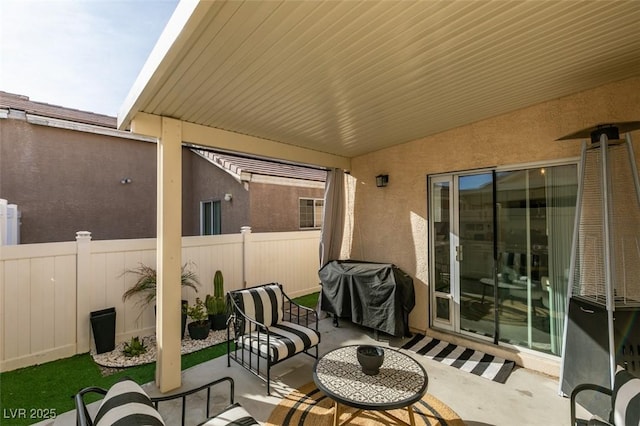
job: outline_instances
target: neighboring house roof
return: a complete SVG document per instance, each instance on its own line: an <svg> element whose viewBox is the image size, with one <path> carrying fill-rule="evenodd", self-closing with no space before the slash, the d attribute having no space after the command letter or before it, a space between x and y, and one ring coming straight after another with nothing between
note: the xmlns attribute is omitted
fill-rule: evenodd
<svg viewBox="0 0 640 426"><path fill-rule="evenodd" d="M254 175L271 176L283 178L322 182L326 181L326 171L321 169L314 168L291 164L229 154L200 149L193 148L192 151L213 164L223 169L232 175L237 179L244 182L255 181Z"/></svg>
<svg viewBox="0 0 640 426"><path fill-rule="evenodd" d="M78 110L40 102L32 101L26 96L0 91L0 108L17 110L32 114L82 123L100 126L115 129L117 120L115 117Z"/></svg>

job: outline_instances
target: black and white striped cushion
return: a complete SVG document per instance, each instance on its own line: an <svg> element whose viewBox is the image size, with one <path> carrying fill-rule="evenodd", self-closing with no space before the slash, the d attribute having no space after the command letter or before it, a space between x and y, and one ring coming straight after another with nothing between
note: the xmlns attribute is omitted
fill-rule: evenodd
<svg viewBox="0 0 640 426"><path fill-rule="evenodd" d="M213 418L198 426L246 426L259 425L259 423L239 404L235 403Z"/></svg>
<svg viewBox="0 0 640 426"><path fill-rule="evenodd" d="M270 357L272 364L318 344L320 340L320 334L316 330L294 323L284 321L269 328L270 333L269 346L267 346L267 334L263 332L254 332L243 336L239 343L240 346L246 348L250 346L252 353L259 353L264 358Z"/></svg>
<svg viewBox="0 0 640 426"><path fill-rule="evenodd" d="M618 366L614 381L613 400L614 420L614 424L627 426L631 425L636 426L640 425L640 378L634 376L630 373Z"/></svg>
<svg viewBox="0 0 640 426"><path fill-rule="evenodd" d="M100 406L94 422L95 426L112 426L148 426L165 425L160 415L153 406L151 401L147 395L138 384L129 379L123 379L112 386L108 391Z"/></svg>
<svg viewBox="0 0 640 426"><path fill-rule="evenodd" d="M280 288L276 283L239 291L234 292L233 296L240 309L249 317L268 326L274 325L282 321L283 317L283 309L282 292ZM256 327L252 327L250 323L244 325L245 333L253 331Z"/></svg>

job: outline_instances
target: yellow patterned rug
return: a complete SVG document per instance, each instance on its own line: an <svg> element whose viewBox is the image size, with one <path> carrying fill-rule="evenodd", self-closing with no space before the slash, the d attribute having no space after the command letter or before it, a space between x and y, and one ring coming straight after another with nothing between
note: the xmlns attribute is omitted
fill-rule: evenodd
<svg viewBox="0 0 640 426"><path fill-rule="evenodd" d="M271 426L328 426L333 424L334 402L317 389L315 383L311 382L287 395L271 414L266 425ZM431 395L427 394L421 400L414 404L414 409L416 425L443 426L464 426L462 419L449 407ZM375 411L364 411L347 424L351 425L394 425L399 424ZM408 409L389 410L391 414L409 423ZM346 420L350 414L357 410L341 405L341 421Z"/></svg>

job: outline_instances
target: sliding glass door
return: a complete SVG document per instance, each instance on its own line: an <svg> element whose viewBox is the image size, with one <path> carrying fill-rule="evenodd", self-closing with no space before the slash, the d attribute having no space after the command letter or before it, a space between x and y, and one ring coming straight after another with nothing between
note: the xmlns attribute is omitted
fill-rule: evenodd
<svg viewBox="0 0 640 426"><path fill-rule="evenodd" d="M498 284L500 295L498 303L498 315L500 327L500 340L521 346L550 352L549 309L544 303L549 294L544 294L542 280L548 281L548 249L549 245L547 228L545 168L503 172L498 173L496 178L498 219Z"/></svg>
<svg viewBox="0 0 640 426"><path fill-rule="evenodd" d="M458 232L460 243L456 250L460 273L457 282L459 288L460 330L466 332L490 338L495 335L496 327L491 308L494 304L494 296L491 286L487 287L485 281L493 276L494 258L493 248L494 244L494 197L493 172L477 174L457 176L457 194Z"/></svg>
<svg viewBox="0 0 640 426"><path fill-rule="evenodd" d="M479 173L458 173L430 178L430 201L432 264L432 326L441 328L486 339L559 355L561 350L564 314L577 185L577 166L571 164L513 170L495 170Z"/></svg>

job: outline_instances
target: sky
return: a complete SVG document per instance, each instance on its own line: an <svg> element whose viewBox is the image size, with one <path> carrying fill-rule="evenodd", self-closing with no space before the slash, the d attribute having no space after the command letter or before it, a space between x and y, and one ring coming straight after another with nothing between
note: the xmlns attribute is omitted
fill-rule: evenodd
<svg viewBox="0 0 640 426"><path fill-rule="evenodd" d="M179 0L0 0L0 90L26 96L32 100L97 113L116 116L128 93L175 8Z"/></svg>

